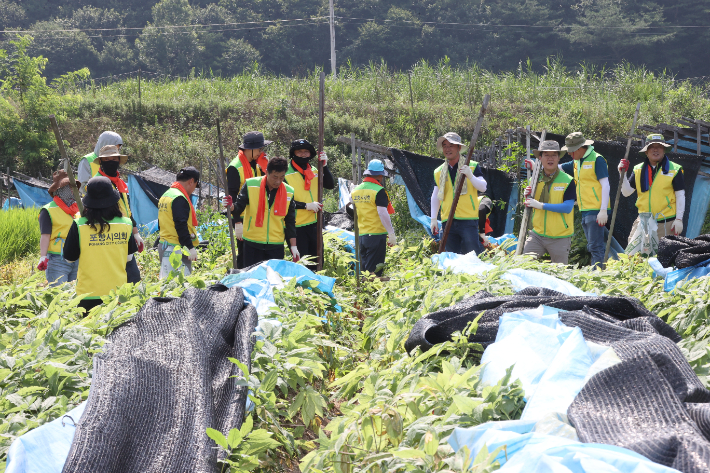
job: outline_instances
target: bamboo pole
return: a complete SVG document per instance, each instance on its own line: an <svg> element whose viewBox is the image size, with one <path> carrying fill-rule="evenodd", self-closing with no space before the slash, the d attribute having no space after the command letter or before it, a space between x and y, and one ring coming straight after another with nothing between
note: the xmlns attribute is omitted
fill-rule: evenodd
<svg viewBox="0 0 710 473"><path fill-rule="evenodd" d="M75 201L76 201L80 213L83 217L84 209L76 183L63 142L56 118L54 115L50 115L49 117L52 128L53 129L58 146L65 165L65 169L69 178Z"/></svg>
<svg viewBox="0 0 710 473"><path fill-rule="evenodd" d="M225 195L227 195L226 174L225 162L221 137L220 121L218 116L216 121L218 142L219 149L220 179L222 186L225 190ZM226 211L229 229L230 240L233 264L233 268L237 270L237 258L235 246L235 241L232 217L229 207Z"/></svg>
<svg viewBox="0 0 710 473"><path fill-rule="evenodd" d="M324 119L325 97L325 73L321 70L320 77L319 119L318 154L317 158L318 168L318 194L317 198L319 203L323 204L323 176L324 170L322 161L320 159L320 154L323 150L324 146ZM316 268L320 272L323 268L323 258L324 254L323 245L323 211L321 207L318 213L317 218L317 255Z"/></svg>
<svg viewBox="0 0 710 473"><path fill-rule="evenodd" d="M529 222L532 211L529 207L525 207L521 223L516 250L516 255L520 255L523 254L524 246ZM531 196L534 196L542 166L541 160L537 159L529 182L531 189ZM540 139L540 143L546 140L546 130L543 130ZM530 149L528 145L528 158L529 156Z"/></svg>

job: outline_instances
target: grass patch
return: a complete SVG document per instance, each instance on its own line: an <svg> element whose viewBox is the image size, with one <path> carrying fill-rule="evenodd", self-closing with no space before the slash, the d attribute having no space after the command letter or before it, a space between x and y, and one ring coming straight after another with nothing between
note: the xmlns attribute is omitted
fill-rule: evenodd
<svg viewBox="0 0 710 473"><path fill-rule="evenodd" d="M26 209L20 209L14 208L6 211L0 211L0 241L2 241L2 245L0 245L0 266L4 266L18 258L38 252L39 246L40 232L38 220L38 209L34 208Z"/></svg>

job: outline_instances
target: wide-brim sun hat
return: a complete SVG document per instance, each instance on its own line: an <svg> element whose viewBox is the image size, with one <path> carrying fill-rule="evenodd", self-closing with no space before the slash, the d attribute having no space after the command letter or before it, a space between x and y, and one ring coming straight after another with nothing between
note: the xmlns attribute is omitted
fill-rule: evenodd
<svg viewBox="0 0 710 473"><path fill-rule="evenodd" d="M125 165L129 157L120 153L117 145L107 145L102 147L98 156L92 161L96 164L101 164L101 159L108 157L119 157L119 165Z"/></svg>
<svg viewBox="0 0 710 473"><path fill-rule="evenodd" d="M437 150L443 153L443 141L445 140L453 144L461 146L460 153L465 153L468 149L467 145L462 142L461 137L457 134L453 132L449 132L441 136L437 140Z"/></svg>
<svg viewBox="0 0 710 473"><path fill-rule="evenodd" d="M665 148L671 148L671 145L665 142L664 136L660 134L651 134L647 136L645 145L640 151L640 153L645 153L648 149L650 145L655 144L661 144Z"/></svg>
<svg viewBox="0 0 710 473"><path fill-rule="evenodd" d="M52 177L53 183L48 190L49 195L53 197L55 192L60 189L70 184L70 180L65 170L62 169L54 172ZM80 182L76 181L77 188L80 188Z"/></svg>
<svg viewBox="0 0 710 473"><path fill-rule="evenodd" d="M108 178L103 176L97 176L92 178L87 182L86 189L86 193L82 200L83 206L96 209L101 209L110 207L114 205L119 201L120 197L119 193Z"/></svg>
<svg viewBox="0 0 710 473"><path fill-rule="evenodd" d="M242 142L239 146L239 149L245 150L248 149L258 149L263 148L267 146L273 142L269 140L265 140L262 132L255 131L251 131L246 133L243 137Z"/></svg>
<svg viewBox="0 0 710 473"><path fill-rule="evenodd" d="M388 174L384 167L384 165L381 160L377 159L372 159L368 164L367 170L363 171L363 176L377 176L381 175L384 176L388 176Z"/></svg>
<svg viewBox="0 0 710 473"><path fill-rule="evenodd" d="M580 148L586 146L590 146L595 142L592 140L586 140L581 132L573 132L565 137L565 146L561 148L561 151L570 153L576 151Z"/></svg>
<svg viewBox="0 0 710 473"><path fill-rule="evenodd" d="M565 153L561 150L558 142L553 140L549 140L541 142L538 149L533 151L534 155L539 159L542 153L543 152L557 152L560 157Z"/></svg>
<svg viewBox="0 0 710 473"><path fill-rule="evenodd" d="M289 153L290 157L292 160L295 156L294 152L298 150L305 149L309 151L312 157L316 156L317 152L315 148L308 140L302 139L298 139L291 142Z"/></svg>

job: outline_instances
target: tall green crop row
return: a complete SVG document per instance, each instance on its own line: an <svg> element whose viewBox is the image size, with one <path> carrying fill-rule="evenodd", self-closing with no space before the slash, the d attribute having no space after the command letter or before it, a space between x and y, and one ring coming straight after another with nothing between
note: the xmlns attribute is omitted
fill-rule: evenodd
<svg viewBox="0 0 710 473"><path fill-rule="evenodd" d="M14 208L7 211L0 211L0 240L2 243L0 246L0 266L7 264L18 258L20 258L30 254L39 252L39 244L40 234L38 220L38 209L22 209Z"/></svg>

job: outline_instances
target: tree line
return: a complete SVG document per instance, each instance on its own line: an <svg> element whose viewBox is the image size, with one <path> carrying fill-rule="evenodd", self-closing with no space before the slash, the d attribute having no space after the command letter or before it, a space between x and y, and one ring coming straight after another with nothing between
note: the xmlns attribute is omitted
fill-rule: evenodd
<svg viewBox="0 0 710 473"><path fill-rule="evenodd" d="M476 64L491 71L512 70L525 63L541 69L549 56L560 56L569 66L582 63L614 65L622 61L645 65L652 70L667 70L683 78L710 75L710 64L705 59L710 40L710 0L450 0L335 0L337 64L360 66L384 61L389 67L405 71L421 59L436 62L446 57L453 64ZM93 0L90 5L84 0L0 0L0 23L4 43L16 39L15 30L27 31L34 39L27 53L50 59L45 72L50 79L87 67L95 78L141 69L158 73L184 76L193 72L229 76L253 67L283 75L302 75L320 65L329 71L330 50L327 0L278 1L274 0Z"/></svg>

